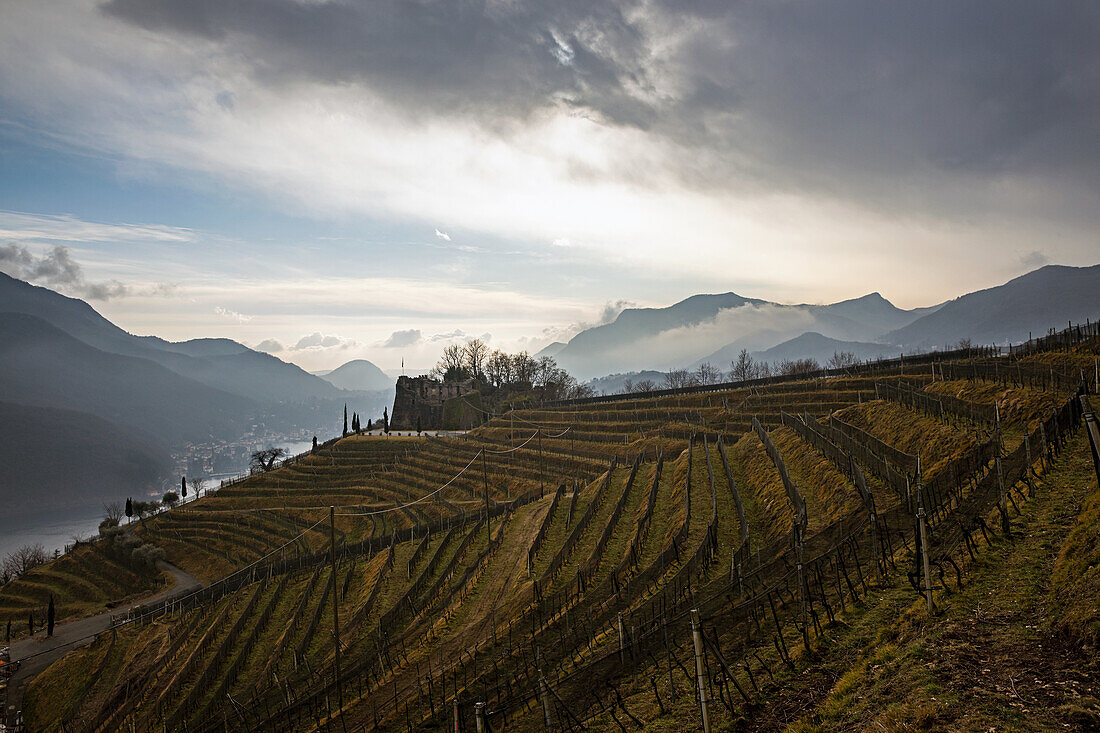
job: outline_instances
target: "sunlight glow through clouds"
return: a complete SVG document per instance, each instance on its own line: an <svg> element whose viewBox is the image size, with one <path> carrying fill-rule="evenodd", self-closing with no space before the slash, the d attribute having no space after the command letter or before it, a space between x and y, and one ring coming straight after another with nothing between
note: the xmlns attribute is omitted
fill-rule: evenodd
<svg viewBox="0 0 1100 733"><path fill-rule="evenodd" d="M597 318L602 304L623 299L661 306L695 293L728 291L783 302L830 302L878 290L902 308L927 305L1019 275L1036 250L1054 262L1090 265L1095 258L1097 169L1089 148L1100 113L1092 77L1047 73L1054 48L1067 69L1095 69L1094 35L1088 22L1066 23L1026 3L998 6L998 34L972 33L989 8L949 4L926 11L848 0L827 11L807 2L677 7L625 0L572 4L512 2L471 9L445 3L417 5L411 16L374 3L96 0L8 0L0 9L0 136L16 129L21 141L114 162L119 175L171 184L181 174L208 180L231 219L235 192L257 196L273 212L340 226L353 237L234 240L223 232L150 223L93 223L43 205L40 215L0 210L0 238L33 250L65 242L94 283L121 283L103 310L125 327L176 338L210 335L293 344L309 333L336 334L369 351L398 331L488 333L505 349ZM172 298L154 298L160 283L178 286Z"/></svg>

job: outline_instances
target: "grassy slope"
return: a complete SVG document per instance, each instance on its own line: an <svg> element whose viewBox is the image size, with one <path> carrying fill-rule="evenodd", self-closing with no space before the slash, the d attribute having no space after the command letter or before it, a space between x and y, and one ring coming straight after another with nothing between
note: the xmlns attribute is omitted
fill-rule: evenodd
<svg viewBox="0 0 1100 733"><path fill-rule="evenodd" d="M1063 460L1040 482L1038 494L1023 510L1014 540L997 539L980 554L969 581L962 591L940 599L941 614L929 619L920 600L899 580L877 592L864 610L850 615L824 639L818 662L792 679L788 679L768 706L747 721L752 729L833 730L894 730L910 727L950 730L1086 730L1100 722L1100 660L1079 640L1058 632L1064 629L1094 628L1099 617L1094 595L1061 593L1060 574L1071 578L1065 552L1079 541L1091 542L1091 562L1096 563L1095 537L1100 530L1096 482L1083 433L1077 434ZM1090 495L1089 508L1074 530L1081 499Z"/></svg>
<svg viewBox="0 0 1100 733"><path fill-rule="evenodd" d="M900 583L878 590L864 611L853 611L820 642L818 658L810 668L790 677L777 673L781 686L768 692L763 706L753 709L743 723L759 729L776 729L793 723L826 728L859 728L879 719L889 726L903 714L944 726L955 722L946 713L962 714L976 708L971 699L951 686L953 678L936 677L941 670L950 670L942 655L966 661L970 673L1005 622L1011 629L1015 617L996 616L988 623L990 584L1014 582L1022 599L1030 603L1041 578L1054 573L1058 586L1049 603L1045 587L1039 597L1040 609L1025 603L1023 612L1033 617L1047 611L1042 639L1059 641L1058 651L1078 649L1055 635L1095 628L1095 576L1083 572L1095 568L1098 498L1076 532L1072 550L1063 550L1058 572L1051 570L1075 517L1075 502L1085 495L1079 488L1092 473L1076 472L1057 478L1080 461L1080 436L1071 458L1062 460L1048 478L1052 490L1043 489L1025 510L1024 521L1038 521L1053 499L1069 493L1058 536L1045 544L1030 546L1030 534L1012 545L997 543L983 554L972 582L962 593L946 599L945 616L928 623L911 590ZM543 501L518 510L504 533L504 550L492 557L471 585L471 592L456 603L453 623L435 628L450 652L476 641L467 636L484 637L489 627L484 624L525 593L525 549L551 499L548 494ZM755 544L790 525L790 508L777 475L755 435L749 434L730 448L732 467L744 495ZM886 437L912 438L932 463L968 444L969 436L901 407L867 403L852 411L872 411L867 428ZM772 432L797 482L807 485L815 515L823 519L839 511L851 499L849 486L822 457L781 429ZM642 556L653 557L681 519L687 455L666 462L653 523ZM693 545L710 513L710 491L701 444L697 446L693 465L692 528ZM408 582L405 563L416 542L399 544L395 568L383 583L384 591L362 631L367 633L382 612L391 606ZM250 658L260 661L284 628L305 580L304 574L289 586L272 622ZM361 568L341 609L341 619L349 618L378 569L374 560ZM544 567L567 533L564 517L570 501L563 497L545 549L536 562L536 569ZM323 667L332 650L325 643L331 618L325 610L310 648L313 665ZM719 482L719 509L725 523L719 536L733 538L732 509L716 452L712 457ZM629 468L619 467L615 482L582 545L593 543ZM643 714L651 726L677 730L690 720L689 705L660 720ZM422 660L423 649L411 649L400 678L402 688L414 678L408 666ZM251 663L235 686L238 691L255 683L263 664ZM949 655L981 631L994 634L989 644ZM357 518L358 527L347 519L337 529L358 536L371 531L370 525ZM579 495L574 523L591 500L598 478ZM303 614L310 618L328 576L325 571ZM632 502L620 521L621 528L633 530L634 521L627 521L641 505ZM617 530L610 547L616 560L625 541ZM637 481L647 491L652 470L644 465ZM458 577L477 554L476 544L459 565ZM976 608L981 625L977 630L964 624ZM646 693L630 700L631 709L643 710ZM344 466L349 479L363 472L362 466ZM93 664L78 653L65 659L75 664ZM958 628L951 637L945 630L958 612ZM1011 659L1028 660L1029 654L1013 647ZM985 683L988 665L973 673ZM1009 678L1009 687L1020 688L1022 678ZM932 640L937 644L938 658L927 651ZM719 724L729 725L728 715L716 714ZM349 641L356 650L355 633L349 629ZM1044 668L1060 669L1044 657ZM1084 710L1089 702L1069 701ZM330 486L345 482L334 474ZM239 532L241 543L252 540ZM1026 561L1040 564L1029 570ZM295 643L302 632L295 629Z"/></svg>

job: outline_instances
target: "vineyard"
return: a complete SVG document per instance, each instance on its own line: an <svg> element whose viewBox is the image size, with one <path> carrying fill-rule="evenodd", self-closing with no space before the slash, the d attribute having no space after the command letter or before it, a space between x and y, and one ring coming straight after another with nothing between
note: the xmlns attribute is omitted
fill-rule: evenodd
<svg viewBox="0 0 1100 733"><path fill-rule="evenodd" d="M208 583L195 594L118 613L112 630L51 666L26 691L24 715L33 730L593 730L859 727L883 714L865 700L877 689L867 677L908 670L877 654L905 655L907 637L897 624L936 625L986 582L990 563L1049 504L1097 493L1082 416L1091 415L1097 335L1072 330L1009 355L947 354L837 373L524 407L498 416L465 436L410 439L350 435L278 469L246 479L133 526L141 541L163 548L171 562ZM0 617L23 618L52 592L68 614L155 586L157 577L134 573L90 546L25 576L0 593ZM1060 633L1095 644L1099 616L1086 581L1062 569L1066 599L1078 598ZM1086 729L1092 713L1084 702L1072 723ZM1080 684L1099 696L1096 669ZM1085 555L1098 550L1066 529Z"/></svg>

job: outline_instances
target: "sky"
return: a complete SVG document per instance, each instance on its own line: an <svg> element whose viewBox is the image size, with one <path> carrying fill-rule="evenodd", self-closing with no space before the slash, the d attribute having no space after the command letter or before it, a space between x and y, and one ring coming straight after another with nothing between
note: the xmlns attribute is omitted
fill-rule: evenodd
<svg viewBox="0 0 1100 733"><path fill-rule="evenodd" d="M826 303L878 291L902 308L928 305L1004 281L1044 264L1092 265L1100 261L1100 6L1092 2L697 2L252 0L5 0L0 6L0 270L84 299L128 331L171 338L229 337L316 371L364 357L387 369L430 366L445 344L477 336L502 349L531 351L613 318L624 306L666 306L697 292L730 292L785 303Z"/></svg>

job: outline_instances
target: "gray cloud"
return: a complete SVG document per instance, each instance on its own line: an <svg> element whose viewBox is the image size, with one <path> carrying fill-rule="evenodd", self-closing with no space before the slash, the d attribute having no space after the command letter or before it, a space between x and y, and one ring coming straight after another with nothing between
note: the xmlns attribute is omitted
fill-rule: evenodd
<svg viewBox="0 0 1100 733"><path fill-rule="evenodd" d="M280 352L285 350L285 347L282 343L275 339L266 339L258 343L254 348L255 350L270 353Z"/></svg>
<svg viewBox="0 0 1100 733"><path fill-rule="evenodd" d="M543 337L552 341L567 341L582 331L613 322L624 309L637 306L635 302L623 299L613 301L606 301L594 321L578 321L562 327L549 327L543 329Z"/></svg>
<svg viewBox="0 0 1100 733"><path fill-rule="evenodd" d="M382 347L387 348L407 347L419 343L422 339L421 331L417 329L402 330L395 331L382 343Z"/></svg>
<svg viewBox="0 0 1100 733"><path fill-rule="evenodd" d="M595 325L602 325L613 322L624 309L636 306L636 303L623 299L612 301L608 301L601 310L598 321Z"/></svg>
<svg viewBox="0 0 1100 733"><path fill-rule="evenodd" d="M151 31L193 36L240 51L260 83L279 86L304 80L362 86L409 109L476 118L502 136L540 110L565 107L604 124L640 130L672 151L666 158L623 163L617 171L594 171L587 164L566 163L579 176L608 175L659 186L664 171L697 188L800 191L852 199L864 205L967 211L979 205L995 209L1003 196L996 183L1026 175L1060 191L1078 190L1073 204L1093 206L1100 184L1100 72L1100 6L1087 2L948 2L889 4L866 0L821 4L803 0L782 3L664 2L454 3L303 3L291 0L113 0L102 6L107 14Z"/></svg>
<svg viewBox="0 0 1100 733"><path fill-rule="evenodd" d="M460 329L456 329L448 333L440 333L434 334L428 339L430 342L434 342L452 340L467 338L469 335Z"/></svg>
<svg viewBox="0 0 1100 733"><path fill-rule="evenodd" d="M298 351L314 349L326 349L333 348L346 349L356 345L356 341L349 339L344 339L335 335L325 335L315 331L314 333L303 337L293 346L288 349L292 351Z"/></svg>
<svg viewBox="0 0 1100 733"><path fill-rule="evenodd" d="M1028 271L1036 269L1050 263L1050 257L1042 251L1035 250L1025 254L1020 259L1021 265Z"/></svg>
<svg viewBox="0 0 1100 733"><path fill-rule="evenodd" d="M63 290L77 296L93 300L107 300L132 294L127 286L116 280L94 283L87 282L81 266L72 259L69 249L63 246L55 246L43 255L37 256L21 244L8 243L0 246L0 271L27 281Z"/></svg>

